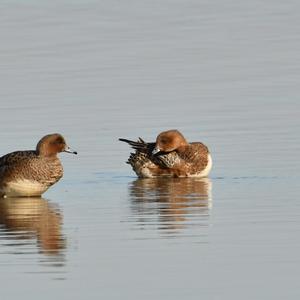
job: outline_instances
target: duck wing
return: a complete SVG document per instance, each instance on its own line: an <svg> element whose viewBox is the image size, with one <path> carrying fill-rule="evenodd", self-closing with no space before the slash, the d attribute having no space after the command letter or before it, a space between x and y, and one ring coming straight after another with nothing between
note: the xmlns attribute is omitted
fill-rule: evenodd
<svg viewBox="0 0 300 300"><path fill-rule="evenodd" d="M131 153L126 163L130 164L134 169L138 166L141 167L144 165L155 165L159 167L165 168L168 167L164 161L168 161L164 159L161 159L167 155L163 154L153 155L152 153L155 147L155 143L149 143L145 142L142 138L139 138L138 141L133 141L121 138L120 137L119 141L124 142L131 146L135 151L136 152Z"/></svg>
<svg viewBox="0 0 300 300"><path fill-rule="evenodd" d="M0 158L0 184L4 183L3 182L11 179L21 175L26 168L30 163L30 160L37 157L35 151L14 151L16 152L9 153L1 157Z"/></svg>
<svg viewBox="0 0 300 300"><path fill-rule="evenodd" d="M189 144L187 147L183 148L185 149L180 149L177 151L178 157L179 157L182 164L184 164L191 169L192 172L196 172L203 169L207 166L208 162L209 150L203 143L197 142Z"/></svg>
<svg viewBox="0 0 300 300"><path fill-rule="evenodd" d="M0 158L0 168L7 166L11 166L19 163L30 158L36 157L36 151L32 150L28 150L30 151L17 151L9 153L1 157Z"/></svg>

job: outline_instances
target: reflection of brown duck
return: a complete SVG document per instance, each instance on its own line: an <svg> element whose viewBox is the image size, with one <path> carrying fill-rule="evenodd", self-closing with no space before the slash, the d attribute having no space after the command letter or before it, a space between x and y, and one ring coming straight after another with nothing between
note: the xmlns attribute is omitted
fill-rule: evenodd
<svg viewBox="0 0 300 300"><path fill-rule="evenodd" d="M211 205L211 181L207 178L160 178L150 178L148 179L139 179L133 182L130 187L130 195L132 200L134 216L137 217L138 222L143 225L149 224L158 221L158 225L160 229L179 229L193 224L193 222L198 223L207 219ZM157 216L158 220L154 220Z"/></svg>
<svg viewBox="0 0 300 300"><path fill-rule="evenodd" d="M35 197L33 198L14 198L0 199L0 224L4 225L6 229L14 233L14 238L21 239L32 239L36 237L39 247L44 253L51 254L58 254L65 246L64 239L61 232L61 225L62 217L57 207L46 200L42 198Z"/></svg>

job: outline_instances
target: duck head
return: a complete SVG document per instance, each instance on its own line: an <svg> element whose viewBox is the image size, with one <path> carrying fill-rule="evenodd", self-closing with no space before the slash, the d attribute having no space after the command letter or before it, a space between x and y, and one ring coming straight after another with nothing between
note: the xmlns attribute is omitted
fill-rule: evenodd
<svg viewBox="0 0 300 300"><path fill-rule="evenodd" d="M57 153L64 152L75 154L77 154L77 152L70 149L70 148L67 144L64 138L61 134L55 133L54 134L50 134L43 137L38 143L36 147L37 154L43 156L55 156Z"/></svg>
<svg viewBox="0 0 300 300"><path fill-rule="evenodd" d="M185 146L188 144L186 140L182 134L177 130L170 130L160 133L157 137L155 147L152 152L153 155L157 154L162 153L160 152L166 153L174 151L183 146Z"/></svg>

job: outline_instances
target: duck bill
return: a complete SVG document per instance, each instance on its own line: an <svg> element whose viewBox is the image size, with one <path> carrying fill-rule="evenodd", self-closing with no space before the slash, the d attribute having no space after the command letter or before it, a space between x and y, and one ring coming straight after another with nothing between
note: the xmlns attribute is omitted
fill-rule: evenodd
<svg viewBox="0 0 300 300"><path fill-rule="evenodd" d="M154 155L158 154L161 150L157 147L155 147L152 152L153 156Z"/></svg>
<svg viewBox="0 0 300 300"><path fill-rule="evenodd" d="M69 147L66 147L64 151L64 152L73 154L77 155L77 151L75 151Z"/></svg>

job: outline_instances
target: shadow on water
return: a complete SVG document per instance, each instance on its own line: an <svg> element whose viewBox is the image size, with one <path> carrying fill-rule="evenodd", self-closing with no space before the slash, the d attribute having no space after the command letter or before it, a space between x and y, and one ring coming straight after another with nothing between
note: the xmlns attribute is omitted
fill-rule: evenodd
<svg viewBox="0 0 300 300"><path fill-rule="evenodd" d="M209 212L212 206L211 190L212 188L211 180L207 178L152 178L150 179L138 179L130 183L129 190L132 206L132 216L136 224L142 229L150 228L154 226L159 230L167 234L179 233L181 230L189 228L193 226L208 226Z"/></svg>
<svg viewBox="0 0 300 300"><path fill-rule="evenodd" d="M39 252L47 255L52 262L62 262L61 252L65 249L66 245L65 239L62 233L62 214L57 205L51 203L45 199L36 197L30 198L8 198L0 200L0 239L13 250L9 253L22 254L31 253L37 248Z"/></svg>

